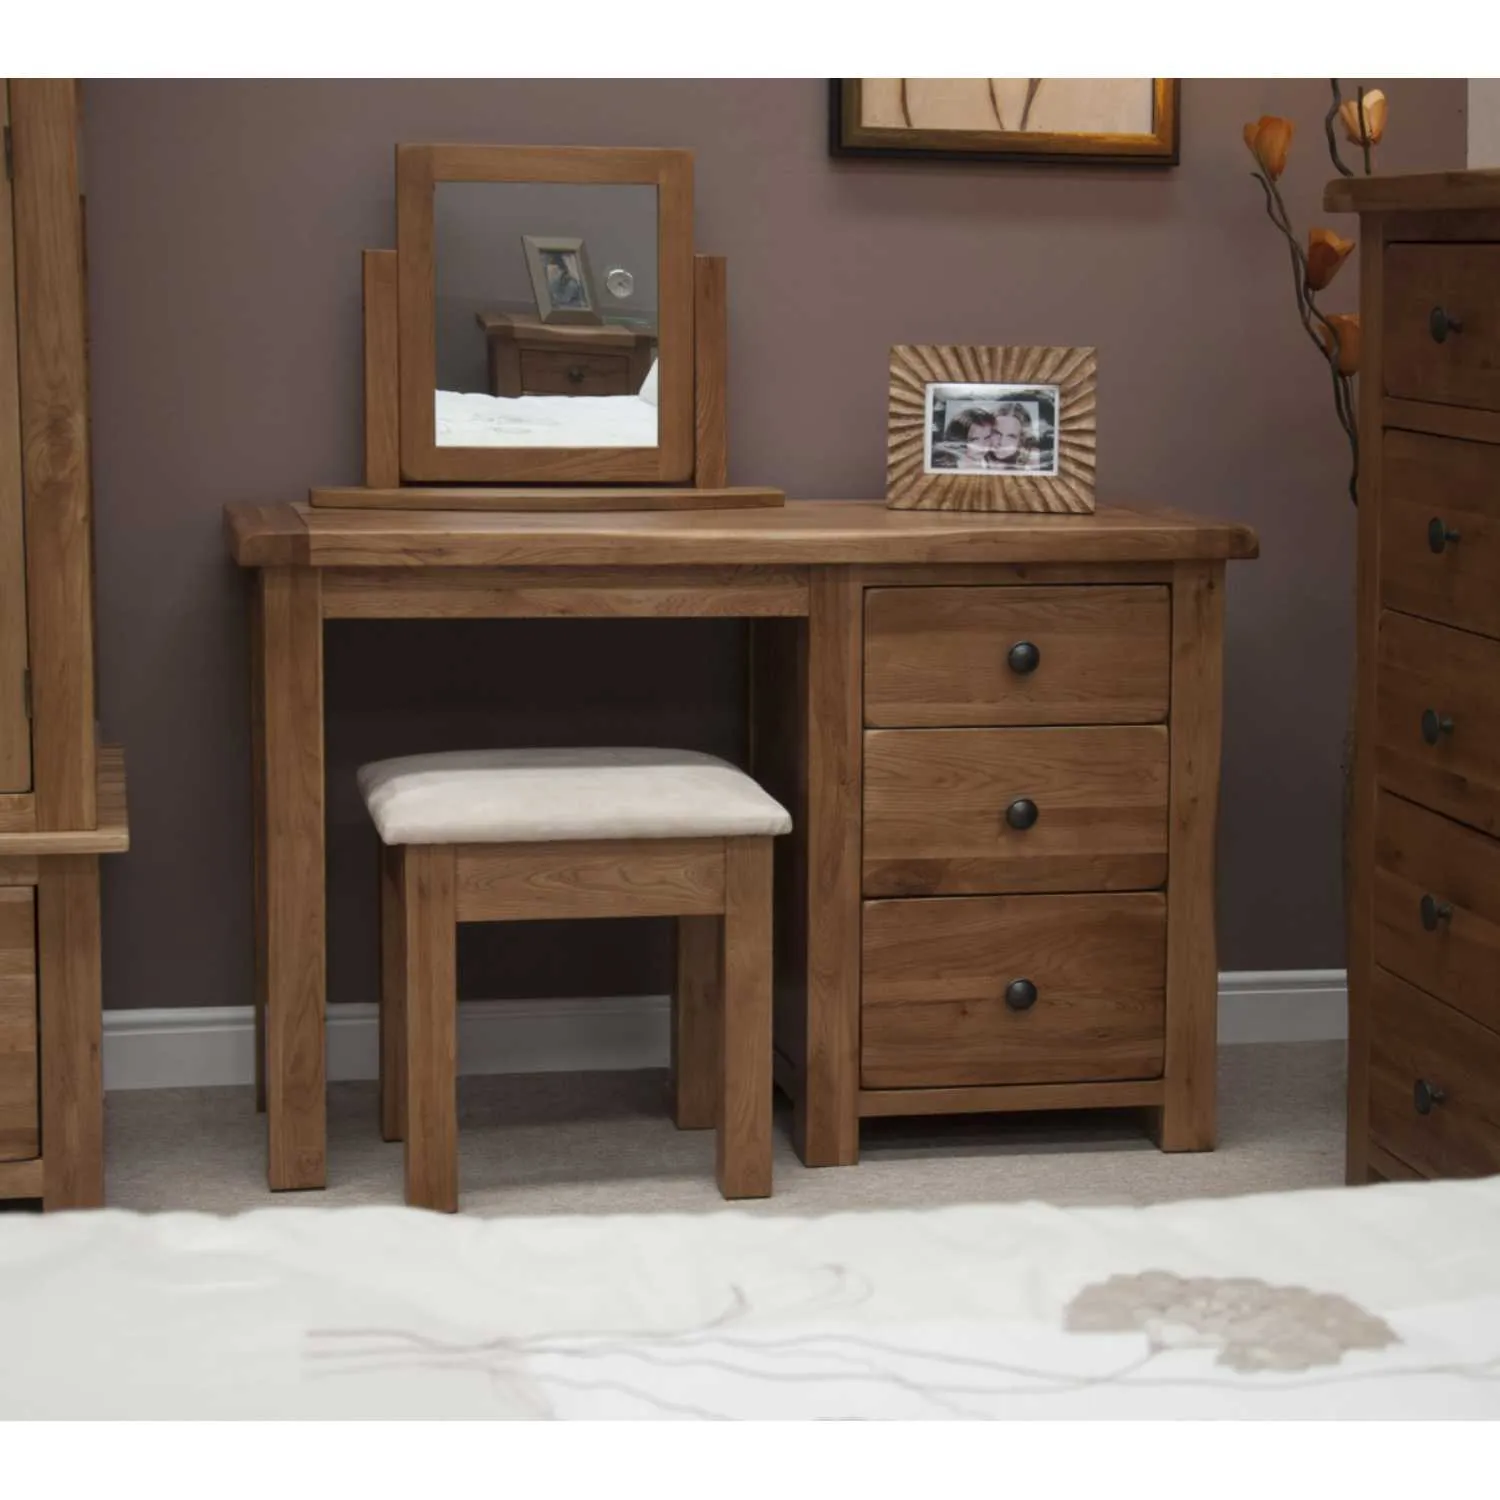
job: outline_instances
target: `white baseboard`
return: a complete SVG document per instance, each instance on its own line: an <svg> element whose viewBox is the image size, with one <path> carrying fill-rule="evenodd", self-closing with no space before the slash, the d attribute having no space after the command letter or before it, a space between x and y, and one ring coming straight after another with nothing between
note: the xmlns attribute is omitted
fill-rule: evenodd
<svg viewBox="0 0 1500 1500"><path fill-rule="evenodd" d="M1347 1035L1347 990L1345 970L1228 971L1219 975L1219 1044L1343 1040Z"/></svg>
<svg viewBox="0 0 1500 1500"><path fill-rule="evenodd" d="M467 1001L460 1006L460 1070L467 1073L627 1070L667 1066L669 997L658 995L565 1000ZM254 1078L252 1011L247 1007L197 1008L108 1011L104 1017L103 1071L106 1090L249 1084ZM1219 978L1220 1043L1326 1040L1345 1036L1345 979L1341 970L1224 973ZM328 1022L328 1072L331 1080L370 1079L377 1075L377 1013L374 1004L332 1006Z"/></svg>

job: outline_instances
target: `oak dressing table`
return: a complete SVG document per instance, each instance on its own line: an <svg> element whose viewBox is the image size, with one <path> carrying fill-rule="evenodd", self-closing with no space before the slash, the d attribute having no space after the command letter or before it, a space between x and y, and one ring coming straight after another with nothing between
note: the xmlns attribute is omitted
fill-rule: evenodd
<svg viewBox="0 0 1500 1500"><path fill-rule="evenodd" d="M810 1166L854 1163L864 1116L1121 1106L1149 1108L1163 1150L1213 1146L1216 995L1214 844L1220 747L1224 563L1258 552L1249 528L1161 511L1104 508L1084 517L894 511L877 502L810 501L735 510L528 513L230 505L225 520L235 561L251 572L258 1048L273 1189L314 1188L325 1184L325 798L322 625L325 619L713 616L751 619L750 771L792 811L796 830L776 852L776 1081L795 1099L795 1147Z"/></svg>

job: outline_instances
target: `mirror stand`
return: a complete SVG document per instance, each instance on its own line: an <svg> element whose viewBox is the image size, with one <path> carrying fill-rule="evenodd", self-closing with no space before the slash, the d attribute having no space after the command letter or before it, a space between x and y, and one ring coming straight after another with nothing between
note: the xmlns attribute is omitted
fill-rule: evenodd
<svg viewBox="0 0 1500 1500"><path fill-rule="evenodd" d="M309 491L311 505L342 508L520 511L599 511L755 508L784 505L784 491L764 487L727 486L727 262L723 256L693 255L694 468L691 486L430 485L402 481L400 432L398 251L369 249L363 252L364 385L364 485L360 487L316 487Z"/></svg>

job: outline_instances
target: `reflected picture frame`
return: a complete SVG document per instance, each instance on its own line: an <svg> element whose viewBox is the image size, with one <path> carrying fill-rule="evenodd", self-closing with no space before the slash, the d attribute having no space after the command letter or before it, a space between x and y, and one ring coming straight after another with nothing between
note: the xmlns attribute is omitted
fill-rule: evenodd
<svg viewBox="0 0 1500 1500"><path fill-rule="evenodd" d="M584 241L581 237L526 234L521 237L539 320L545 324L572 326L593 326L602 324L603 319L598 309L598 297Z"/></svg>

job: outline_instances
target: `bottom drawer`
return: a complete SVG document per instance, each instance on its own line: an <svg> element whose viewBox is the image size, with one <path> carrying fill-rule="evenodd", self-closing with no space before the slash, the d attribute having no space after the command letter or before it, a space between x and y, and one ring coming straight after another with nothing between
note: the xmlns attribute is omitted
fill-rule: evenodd
<svg viewBox="0 0 1500 1500"><path fill-rule="evenodd" d="M1420 1174L1431 1177L1477 1176L1500 1173L1500 1036L1393 975L1376 968L1372 985L1370 1015L1369 1127L1375 1144Z"/></svg>
<svg viewBox="0 0 1500 1500"><path fill-rule="evenodd" d="M25 1160L39 1156L38 1052L34 893L30 887L0 887L0 1161Z"/></svg>
<svg viewBox="0 0 1500 1500"><path fill-rule="evenodd" d="M864 905L861 1016L861 1079L865 1088L934 1087L1141 1079L1161 1076L1164 1058L1166 913L1164 896L1150 892L1114 895L1043 895L871 901Z"/></svg>

